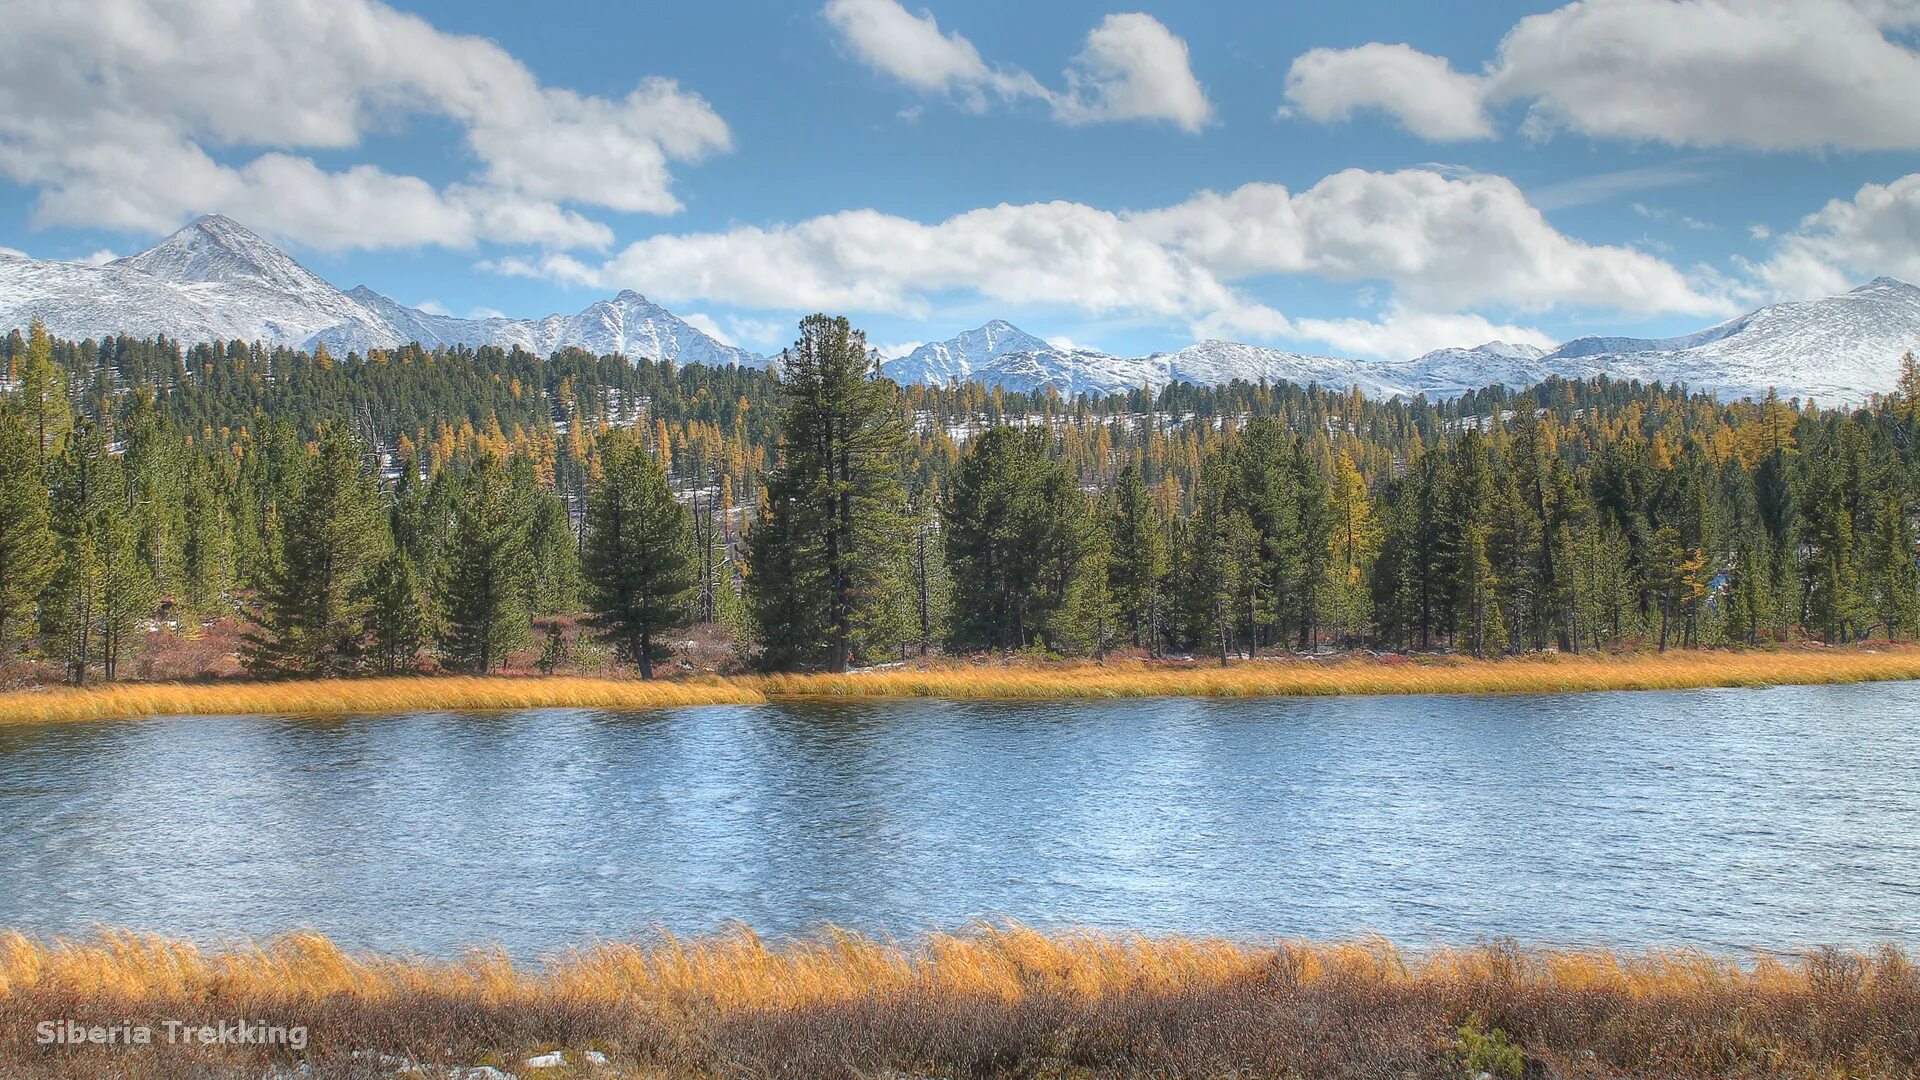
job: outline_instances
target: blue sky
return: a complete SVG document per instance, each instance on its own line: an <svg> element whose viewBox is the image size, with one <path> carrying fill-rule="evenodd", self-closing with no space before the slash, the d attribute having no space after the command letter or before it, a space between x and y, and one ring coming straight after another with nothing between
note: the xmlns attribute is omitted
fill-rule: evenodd
<svg viewBox="0 0 1920 1080"><path fill-rule="evenodd" d="M1911 0L1592 0L1584 4L1114 4L839 0L814 4L377 3L353 0L308 10L216 0L118 0L100 5L26 5L9 15L21 61L0 72L0 245L47 258L134 252L200 212L222 211L276 240L329 280L453 312L566 313L630 286L751 349L776 350L806 310L846 311L882 346L936 340L999 316L1040 335L1125 353L1173 347L1209 335L1344 355L1391 357L1501 337L1547 342L1593 332L1682 333L1763 302L1831 292L1882 273L1920 279L1920 59L1912 49L1920 7Z"/></svg>

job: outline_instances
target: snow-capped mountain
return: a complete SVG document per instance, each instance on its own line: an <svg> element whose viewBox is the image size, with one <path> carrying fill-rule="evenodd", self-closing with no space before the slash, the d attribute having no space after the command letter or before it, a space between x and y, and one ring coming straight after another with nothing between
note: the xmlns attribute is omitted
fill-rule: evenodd
<svg viewBox="0 0 1920 1080"><path fill-rule="evenodd" d="M1812 300L1775 304L1689 335L1667 339L1584 338L1569 342L1540 362L1555 369L1589 366L1623 377L1685 381L1691 388L1711 390L1722 397L1762 396L1771 388L1784 397L1812 398L1828 404L1859 403L1869 395L1892 390L1900 357L1908 351L1920 351L1920 287L1883 276L1847 293Z"/></svg>
<svg viewBox="0 0 1920 1080"><path fill-rule="evenodd" d="M1838 296L1772 305L1692 334L1664 339L1589 336L1552 350L1493 342L1470 349L1443 349L1405 361L1357 361L1210 339L1171 352L1132 357L1053 345L1001 319L885 363L883 370L896 381L937 385L968 379L1023 392L1051 386L1064 394L1117 392L1181 381L1213 386L1241 379L1358 387L1370 395L1448 397L1495 383L1518 389L1551 376L1586 378L1598 375L1685 384L1726 397L1761 396L1769 390L1831 404L1854 403L1892 388L1900 355L1920 348L1920 288L1886 277ZM0 332L41 317L57 336L72 338L161 334L187 342L241 340L345 352L417 341L427 346L519 346L542 354L566 347L708 365L767 365L769 358L723 343L630 290L573 314L534 319L460 318L406 306L363 286L344 293L238 223L217 215L200 218L145 252L102 265L37 260L0 253Z"/></svg>
<svg viewBox="0 0 1920 1080"><path fill-rule="evenodd" d="M1521 389L1553 376L1579 380L1598 376L1684 384L1726 399L1763 396L1768 392L1833 404L1856 404L1892 389L1901 355L1920 350L1920 288L1884 276L1840 296L1772 305L1691 334L1665 339L1598 337L1576 339L1551 352L1529 345L1492 342L1471 349L1445 348L1406 361L1366 361L1300 354L1259 346L1208 339L1173 352L1130 358L1083 349L1065 350L1046 345L1003 348L995 354L979 346L991 327L993 341L1038 341L1001 320L882 366L897 381L941 384L962 376L1024 392L1051 385L1064 394L1113 392L1180 381L1217 386L1236 379L1313 383L1336 388L1358 387L1370 396L1452 397L1493 383Z"/></svg>
<svg viewBox="0 0 1920 1080"><path fill-rule="evenodd" d="M0 255L0 328L21 327L38 315L57 336L73 338L161 334L188 342L242 340L305 348L323 344L337 353L418 342L428 346L518 345L543 354L566 347L689 363L766 365L766 357L720 342L635 292L624 292L574 315L552 315L542 319L465 319L407 307L364 286L343 293L258 236L224 216L202 217L145 252L100 266Z"/></svg>
<svg viewBox="0 0 1920 1080"><path fill-rule="evenodd" d="M1065 397L1084 392L1102 394L1182 382L1221 386L1233 380L1306 383L1343 388L1356 386L1372 397L1410 396L1449 397L1493 383L1515 386L1532 385L1553 372L1540 362L1545 351L1531 346L1494 342L1471 349L1445 349L1405 362L1374 362L1295 353L1274 348L1208 339L1173 352L1126 358L1087 349L1061 349L1041 343L1040 347L1006 351L983 362L965 360L966 378L1027 393L1051 385ZM906 357L883 364L883 371L897 381L942 385L951 380L938 374L944 369L926 357L967 357L965 342L978 342L986 326L949 341L925 346ZM997 324L1001 338L1037 340L1002 321Z"/></svg>
<svg viewBox="0 0 1920 1080"><path fill-rule="evenodd" d="M977 378L977 374L1008 353L1063 354L1045 341L1026 333L1005 320L993 320L978 328L966 331L945 342L923 344L904 356L887 362L883 368L896 382L940 385Z"/></svg>

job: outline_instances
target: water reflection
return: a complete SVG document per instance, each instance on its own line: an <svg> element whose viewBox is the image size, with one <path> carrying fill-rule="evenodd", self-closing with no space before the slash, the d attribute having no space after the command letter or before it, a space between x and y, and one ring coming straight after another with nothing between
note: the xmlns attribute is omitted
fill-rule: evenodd
<svg viewBox="0 0 1920 1080"><path fill-rule="evenodd" d="M495 940L522 954L662 926L694 933L737 919L776 934L826 922L904 934L984 916L1148 930L1332 937L1376 930L1413 943L1508 935L1539 943L1687 944L1713 948L1920 939L1920 684L1521 698L1414 698L998 704L936 702L707 708L641 713L558 710L499 715L421 714L325 721L225 717L0 730L0 925L63 933L108 923L204 938L314 926L354 945L439 952Z"/></svg>

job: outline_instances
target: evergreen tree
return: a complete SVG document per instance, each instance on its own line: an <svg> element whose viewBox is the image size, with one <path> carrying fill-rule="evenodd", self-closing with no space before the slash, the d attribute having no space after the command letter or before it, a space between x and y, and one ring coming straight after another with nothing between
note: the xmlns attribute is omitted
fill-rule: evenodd
<svg viewBox="0 0 1920 1080"><path fill-rule="evenodd" d="M395 544L386 553L367 581L367 634L372 660L382 674L397 675L411 670L428 637L427 619L419 579L405 551Z"/></svg>
<svg viewBox="0 0 1920 1080"><path fill-rule="evenodd" d="M65 374L54 360L52 339L43 323L36 317L31 321L25 354L19 366L21 393L27 426L32 434L37 464L42 467L59 456L65 435L72 425L71 407L68 399Z"/></svg>
<svg viewBox="0 0 1920 1080"><path fill-rule="evenodd" d="M1170 569L1166 529L1147 487L1139 462L1130 462L1120 473L1113 490L1109 532L1113 540L1110 564L1111 590L1128 643L1158 655L1164 631L1166 601L1165 582Z"/></svg>
<svg viewBox="0 0 1920 1080"><path fill-rule="evenodd" d="M600 481L590 497L584 566L592 626L647 678L653 677L653 664L670 656L662 633L692 621L699 585L689 511L674 500L664 470L638 439L620 439L604 450Z"/></svg>
<svg viewBox="0 0 1920 1080"><path fill-rule="evenodd" d="M24 411L11 399L0 398L0 663L4 663L31 634L37 613L38 597L52 573L53 535L49 526L49 505L45 471L39 464L34 432L28 425Z"/></svg>
<svg viewBox="0 0 1920 1080"><path fill-rule="evenodd" d="M504 662L512 653L531 644L531 619L526 607L526 519L517 513L512 480L497 456L483 452L460 482L454 513L454 525L435 592L439 626L439 652L450 668L476 674L488 674Z"/></svg>
<svg viewBox="0 0 1920 1080"><path fill-rule="evenodd" d="M897 387L874 374L875 363L863 336L844 319L817 315L802 320L798 343L782 354L779 460L766 483L764 512L751 537L748 585L762 639L764 663L775 668L820 664L835 672L846 671L879 623L892 621L894 606L905 585L900 578L908 536L901 471L906 443Z"/></svg>
<svg viewBox="0 0 1920 1080"><path fill-rule="evenodd" d="M1056 622L1065 603L1067 587L1082 555L1082 527L1090 509L1065 465L1048 457L1045 433L1002 426L975 437L955 473L944 505L945 543L953 587L953 638L958 645L1005 650L1024 649L1044 639L1055 646L1067 636Z"/></svg>
<svg viewBox="0 0 1920 1080"><path fill-rule="evenodd" d="M315 452L307 456L296 489L283 508L271 568L259 601L255 628L247 635L244 659L250 669L263 674L313 676L352 674L363 660L368 600L365 581L382 556L387 536L381 517L375 480L365 467L365 448L344 428L330 425L322 429Z"/></svg>

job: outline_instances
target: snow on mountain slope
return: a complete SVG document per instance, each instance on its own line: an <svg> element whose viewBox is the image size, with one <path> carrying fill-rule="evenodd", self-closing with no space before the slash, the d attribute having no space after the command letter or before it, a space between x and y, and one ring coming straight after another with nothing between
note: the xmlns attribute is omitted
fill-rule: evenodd
<svg viewBox="0 0 1920 1080"><path fill-rule="evenodd" d="M1049 346L1009 348L992 358L981 343L1036 339L1001 320L940 344L927 345L882 369L898 381L943 384L950 378L969 377L1017 391L1052 385L1064 394L1112 392L1179 381L1218 386L1236 379L1314 383L1340 389L1356 386L1371 396L1455 397L1468 390L1498 384L1517 390L1554 376L1579 380L1600 376L1684 384L1728 399L1764 396L1771 388L1782 397L1811 397L1829 404L1856 404L1891 389L1902 353L1920 350L1920 287L1881 277L1848 293L1814 300L1777 304L1690 334L1664 339L1593 337L1574 340L1549 353L1532 346L1492 342L1471 349L1445 348L1406 361L1365 361L1299 354L1260 346L1208 340L1171 352L1129 359L1085 349L1063 350Z"/></svg>
<svg viewBox="0 0 1920 1080"><path fill-rule="evenodd" d="M342 293L271 244L227 218L213 215L198 219L145 252L98 267L0 255L0 328L22 327L38 315L57 336L75 338L162 334L187 342L242 340L305 348L323 344L337 353L418 342L427 346L519 346L544 354L565 347L688 363L766 365L765 357L719 342L635 292L624 292L574 315L554 315L541 319L465 319L409 308L363 286Z"/></svg>
<svg viewBox="0 0 1920 1080"><path fill-rule="evenodd" d="M1029 353L1040 355L1061 352L1045 341L1026 333L1005 320L994 320L978 328L964 332L948 341L921 345L906 355L885 363L882 370L897 382L941 386L956 381L965 381L1009 353Z"/></svg>
<svg viewBox="0 0 1920 1080"><path fill-rule="evenodd" d="M1891 391L1901 355L1920 348L1920 288L1884 276L1847 293L1811 300L1772 305L1691 335L1666 340L1584 339L1569 343L1541 362L1556 367L1573 358L1621 377L1685 381L1692 389L1710 390L1723 397L1762 396L1772 388L1782 397L1810 397L1829 404L1858 404L1870 394ZM1593 350L1588 343L1598 340L1606 347Z"/></svg>
<svg viewBox="0 0 1920 1080"><path fill-rule="evenodd" d="M1024 392L1051 386L1064 394L1117 392L1181 381L1217 386L1237 379L1357 386L1370 395L1448 397L1491 384L1520 388L1554 375L1583 379L1597 375L1676 383L1730 397L1778 394L1846 405L1891 389L1900 355L1920 347L1920 288L1886 277L1839 296L1773 305L1694 333L1666 339L1591 337L1569 341L1553 352L1496 342L1469 349L1443 349L1406 361L1373 362L1300 354L1259 346L1207 339L1169 353L1127 358L1085 348L1059 348L1000 319L884 364L883 371L898 381L940 385L965 378ZM716 340L638 293L624 292L575 314L532 319L466 319L409 308L363 286L344 293L229 218L203 217L144 252L101 266L0 255L0 332L42 317L57 336L73 338L163 334L186 342L244 340L307 348L321 344L338 353L417 341L427 346L518 346L543 354L567 347L709 365L766 365L767 358Z"/></svg>

